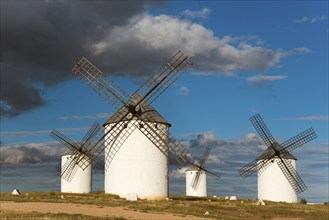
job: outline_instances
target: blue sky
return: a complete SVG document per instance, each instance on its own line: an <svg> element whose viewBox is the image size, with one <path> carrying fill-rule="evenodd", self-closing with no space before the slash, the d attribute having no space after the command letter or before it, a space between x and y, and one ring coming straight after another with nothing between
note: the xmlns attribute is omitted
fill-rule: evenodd
<svg viewBox="0 0 329 220"><path fill-rule="evenodd" d="M223 175L219 180L209 178L209 195L229 195L256 198L257 187L255 175L245 179L238 177L237 169L254 159L262 152L262 142L248 119L259 112L275 138L282 142L311 127L316 131L318 138L292 152L297 159L297 170L309 189L299 195L313 202L328 202L328 1L283 2L279 1L266 2L252 1L165 1L154 4L150 2L87 2L71 1L62 3L49 1L39 2L1 1L1 191L10 191L14 188L19 188L23 191L38 191L59 190L59 177L55 175L59 165L59 157L66 149L49 137L50 131L55 128L74 140L80 140L95 120L102 125L115 110L81 81L73 77L71 70L80 57L84 56L98 66L108 77L129 93L133 93L146 78L153 75L163 63L179 49L186 53L194 63L193 67L154 102L153 106L172 124L171 133L189 147L196 158L201 154L205 146L211 146L212 151L207 165ZM185 184L180 171L171 167L170 192L176 194L185 194ZM94 189L103 188L102 174L97 171L94 181Z"/></svg>

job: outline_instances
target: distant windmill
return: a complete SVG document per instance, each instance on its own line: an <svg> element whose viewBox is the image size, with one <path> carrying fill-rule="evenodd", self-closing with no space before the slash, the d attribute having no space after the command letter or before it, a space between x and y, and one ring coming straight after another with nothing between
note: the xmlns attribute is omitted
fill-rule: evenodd
<svg viewBox="0 0 329 220"><path fill-rule="evenodd" d="M204 167L207 159L208 159L210 153L210 149L211 148L207 147L206 148L199 162L200 163L195 163L194 166L190 166L186 171L186 194L187 196L191 196L206 197L207 195L207 173L208 173L220 179L220 175L218 173L214 172L209 169Z"/></svg>
<svg viewBox="0 0 329 220"><path fill-rule="evenodd" d="M167 62L160 68L159 72L144 83L131 97L111 81L107 81L101 76L104 74L85 58L82 58L72 70L74 74L84 81L95 91L102 97L116 108L117 112L105 123L105 134L95 136L91 142L86 148L88 152L97 152L105 147L106 155L105 164L106 168L105 177L105 192L117 194L123 197L128 193L136 193L140 197L154 198L159 197L166 197L168 193L168 153L171 153L176 161L180 164L191 163L190 158L192 155L187 148L174 138L168 131L169 124L150 104L184 73L192 64L188 58L180 50Z"/></svg>
<svg viewBox="0 0 329 220"><path fill-rule="evenodd" d="M261 155L255 160L243 167L239 171L240 175L244 178L258 171L258 199L265 200L291 202L297 202L297 195L307 189L306 186L296 171L296 158L289 153L295 149L316 138L316 134L312 128L306 130L281 144L276 141L271 134L259 114L258 114L249 119L250 120L267 146L268 147L262 155Z"/></svg>
<svg viewBox="0 0 329 220"><path fill-rule="evenodd" d="M91 192L92 163L94 163L97 167L102 168L103 164L100 159L95 157L87 152L85 152L84 147L89 140L95 135L99 132L104 133L102 128L99 124L95 123L92 126L80 142L75 142L71 140L67 137L58 131L54 129L49 135L58 141L69 149L62 155L61 160L61 170L60 174L61 178L61 192L82 193L87 193Z"/></svg>

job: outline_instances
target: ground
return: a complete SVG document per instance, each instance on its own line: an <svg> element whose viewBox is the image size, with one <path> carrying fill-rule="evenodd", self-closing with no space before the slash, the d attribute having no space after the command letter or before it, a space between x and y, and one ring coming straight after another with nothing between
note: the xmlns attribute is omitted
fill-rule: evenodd
<svg viewBox="0 0 329 220"><path fill-rule="evenodd" d="M59 213L76 214L80 214L89 216L106 217L121 217L125 219L147 219L154 220L158 219L175 220L184 220L188 219L195 220L207 220L209 219L199 217L189 216L178 216L173 214L167 213L160 213L162 214L154 213L148 213L137 211L132 210L128 210L124 207L105 207L93 205L85 205L70 203L57 203L35 202L26 202L22 203L8 202L0 202L1 210L6 210L26 212L30 212L32 211L44 213Z"/></svg>
<svg viewBox="0 0 329 220"><path fill-rule="evenodd" d="M224 198L212 197L199 198L182 196L172 196L166 200L154 201L145 200L129 201L122 199L115 195L109 195L102 192L83 194L65 194L57 192L33 192L23 193L18 196L14 196L7 192L0 192L0 219L62 219L69 220L78 219L99 220L108 219L112 220L137 219L151 219L155 220L159 219L170 220L198 219L202 220L211 219L261 219L284 220L300 220L304 219L321 220L329 219L329 208L328 204L322 204L314 205L281 203L265 201L266 206L256 206L257 200L239 198L235 201L225 200Z"/></svg>

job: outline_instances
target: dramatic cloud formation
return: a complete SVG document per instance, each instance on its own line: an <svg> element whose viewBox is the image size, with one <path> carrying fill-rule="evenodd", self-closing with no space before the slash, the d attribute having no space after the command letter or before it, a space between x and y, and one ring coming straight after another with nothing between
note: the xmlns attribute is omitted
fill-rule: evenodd
<svg viewBox="0 0 329 220"><path fill-rule="evenodd" d="M241 146L258 146L259 149L264 149L264 147L259 148L259 146L262 146L263 144L262 140L258 138L256 134L252 133L250 133L246 134L244 138L236 140L232 140L226 141L227 140L216 139L212 131L208 131L208 132L197 134L195 139L190 140L189 144L188 144L190 148L204 148L208 146L208 147L213 148L223 148L228 146L232 147Z"/></svg>
<svg viewBox="0 0 329 220"><path fill-rule="evenodd" d="M44 143L16 144L4 145L0 145L0 158L1 180L1 191L10 191L14 188L17 188L23 191L35 191L36 188L39 191L60 190L60 179L59 175L60 167L60 155L65 152L66 148L59 143L53 142L46 142Z"/></svg>
<svg viewBox="0 0 329 220"><path fill-rule="evenodd" d="M206 147L210 147L211 151L205 166L213 170L230 170L236 172L242 165L247 163L254 159L261 154L265 147L261 139L256 136L256 134L252 133L247 134L244 138L240 139L230 140L217 139L214 135L213 132L209 131L204 133L196 134L195 138L192 139L184 143L193 153L193 159L198 161L202 158L203 152ZM185 172L186 168L178 169L172 168L171 175L175 178L182 177L182 173Z"/></svg>
<svg viewBox="0 0 329 220"><path fill-rule="evenodd" d="M8 145L4 145L0 147L0 164L14 164L12 165L19 164L34 164L41 163L39 164L48 163L58 163L60 156L67 148L59 144L50 142L48 143L38 143L22 144Z"/></svg>
<svg viewBox="0 0 329 220"><path fill-rule="evenodd" d="M109 30L105 38L92 46L95 55L103 57L112 62L108 63L114 71L118 71L118 66L122 67L125 63L129 63L125 68L130 68L135 65L134 70L138 72L144 70L145 66L154 67L147 65L152 58L157 67L160 65L158 57L165 59L171 55L179 47L193 59L195 73L208 75L215 74L231 75L239 71L255 69L253 70L264 71L276 64L284 57L289 54L281 50L273 50L256 46L243 42L233 42L238 45L236 47L228 43L227 36L223 40L215 36L213 32L199 24L186 20L181 20L177 17L165 15L155 16L144 14L133 19L127 24ZM144 51L144 57L140 55L137 61L135 56L131 56L132 51ZM129 45L130 50L122 50L120 45ZM168 32L169 28L172 31ZM143 72L138 73L143 75Z"/></svg>
<svg viewBox="0 0 329 220"><path fill-rule="evenodd" d="M76 61L82 56L91 56L86 46L102 37L104 29L123 24L131 17L144 11L147 3L141 1L133 2L106 2L68 1L64 2L54 1L34 1L30 2L6 1L1 1L1 59L0 63L1 73L1 102L1 117L12 117L39 107L46 103L42 96L43 91L48 88L71 78L70 70Z"/></svg>
<svg viewBox="0 0 329 220"><path fill-rule="evenodd" d="M248 76L247 81L249 81L254 85L258 87L263 86L266 82L270 82L270 81L286 79L289 76L279 75L266 76L264 75L257 75L253 76L249 77Z"/></svg>
<svg viewBox="0 0 329 220"><path fill-rule="evenodd" d="M84 55L106 72L110 71L113 74L124 74L137 77L153 74L162 64L167 59L180 48L192 58L194 63L194 73L206 75L213 74L231 75L241 71L251 70L265 71L275 65L283 58L291 54L280 49L271 49L260 47L261 41L257 36L252 40L247 41L237 37L226 36L222 38L215 36L213 32L201 25L188 20L183 20L178 17L166 15L154 16L146 13L147 7L155 2L149 1L120 2L116 1L98 1L94 2L82 1L35 1L31 2L1 1L1 59L0 63L1 73L1 98L0 102L2 117L13 117L46 104L43 95L47 89L67 80L72 77L70 71L75 62ZM185 11L185 17L203 17L211 12L206 8L199 12Z"/></svg>

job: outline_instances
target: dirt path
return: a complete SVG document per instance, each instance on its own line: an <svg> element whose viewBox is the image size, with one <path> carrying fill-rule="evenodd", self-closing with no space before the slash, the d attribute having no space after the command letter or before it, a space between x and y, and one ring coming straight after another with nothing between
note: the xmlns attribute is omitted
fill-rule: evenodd
<svg viewBox="0 0 329 220"><path fill-rule="evenodd" d="M106 207L91 205L85 205L69 203L56 203L34 202L25 202L21 203L11 202L6 202L0 201L0 210L8 210L17 211L30 212L34 211L42 213L56 213L79 214L92 216L105 217L122 217L128 219L140 219L161 220L159 219L168 220L184 220L188 219L195 220L209 220L209 218L204 218L189 216L181 217L183 216L177 216L173 214L167 213L159 214L161 213L146 213L137 211L129 210L124 207Z"/></svg>

